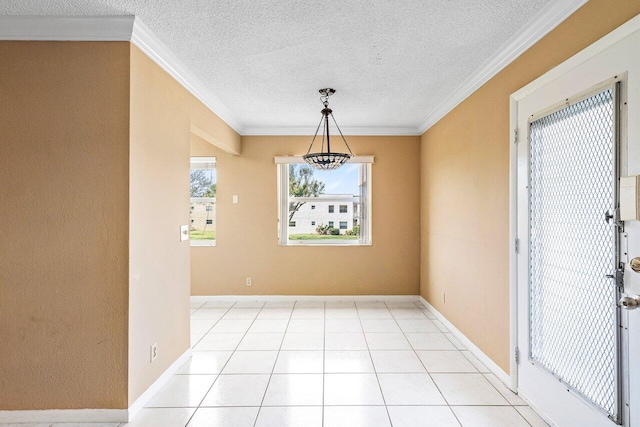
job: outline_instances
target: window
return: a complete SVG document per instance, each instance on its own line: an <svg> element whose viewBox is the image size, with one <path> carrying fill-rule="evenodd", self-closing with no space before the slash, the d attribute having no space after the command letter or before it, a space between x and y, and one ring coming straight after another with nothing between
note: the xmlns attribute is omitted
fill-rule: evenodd
<svg viewBox="0 0 640 427"><path fill-rule="evenodd" d="M296 221L289 221L289 227L295 227L296 225Z"/></svg>
<svg viewBox="0 0 640 427"><path fill-rule="evenodd" d="M371 188L370 183L373 158L369 156L353 158L339 169L327 171L320 171L312 168L303 161L301 157L276 157L278 168L278 204L279 224L284 225L279 227L279 245L371 245ZM286 226L295 221L296 228Z"/></svg>
<svg viewBox="0 0 640 427"><path fill-rule="evenodd" d="M216 200L217 182L216 161L216 157L191 157L190 176L190 240L191 246L215 246L216 238Z"/></svg>

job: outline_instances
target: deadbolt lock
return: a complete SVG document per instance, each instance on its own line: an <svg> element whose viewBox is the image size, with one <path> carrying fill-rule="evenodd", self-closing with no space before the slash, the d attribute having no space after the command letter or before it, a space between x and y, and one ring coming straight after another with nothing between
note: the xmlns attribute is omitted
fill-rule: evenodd
<svg viewBox="0 0 640 427"><path fill-rule="evenodd" d="M630 268L635 272L640 272L640 257L634 257L630 262Z"/></svg>
<svg viewBox="0 0 640 427"><path fill-rule="evenodd" d="M640 304L640 295L635 295L632 297L624 297L619 301L620 307L621 307L628 310L633 310L637 308Z"/></svg>

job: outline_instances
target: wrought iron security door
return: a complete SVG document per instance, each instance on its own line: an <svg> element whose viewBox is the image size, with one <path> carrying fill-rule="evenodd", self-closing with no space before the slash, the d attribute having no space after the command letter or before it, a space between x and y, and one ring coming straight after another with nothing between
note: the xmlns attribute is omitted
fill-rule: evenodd
<svg viewBox="0 0 640 427"><path fill-rule="evenodd" d="M529 361L553 375L574 392L606 413L614 421L619 422L620 401L619 382L619 316L617 307L618 291L616 280L611 278L617 267L617 227L614 222L617 197L616 87L595 94L530 122L530 159L529 204L530 208L529 267Z"/></svg>

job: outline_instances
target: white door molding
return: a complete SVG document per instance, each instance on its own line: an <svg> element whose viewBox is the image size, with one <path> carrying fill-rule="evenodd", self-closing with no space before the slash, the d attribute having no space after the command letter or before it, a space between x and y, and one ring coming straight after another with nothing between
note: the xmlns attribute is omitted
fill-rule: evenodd
<svg viewBox="0 0 640 427"><path fill-rule="evenodd" d="M518 148L520 144L528 144L526 130L520 130L519 140L516 144L514 131L518 128L518 102L547 85L553 85L564 78L565 86L573 86L567 74L575 70L593 70L593 80L586 79L578 83L572 88L567 88L567 93L576 93L609 78L614 78L616 73L621 76L627 71L623 61L625 55L619 52L615 58L620 60L616 66L613 60L602 66L592 60L628 37L640 37L640 14L553 69L511 95L510 100L510 133L513 137L510 146L510 290L510 337L512 353L511 364L511 385L513 390L519 390L519 368L514 354L518 344L518 313L517 309L518 293L518 272L516 247L518 216L517 198L518 194ZM638 171L640 165L628 163L633 156L629 156L623 144L623 177L625 167ZM631 406L630 413L625 414L627 422L630 418L636 421L640 418L640 408ZM631 385L631 401L639 396L640 388ZM640 53L637 44L628 43L632 50L631 56L638 56L634 52ZM631 340L630 344L631 352L638 351L639 344ZM635 146L631 148L636 155L640 150L636 140ZM637 124L634 131L637 140L640 128ZM527 360L527 354L522 354L520 363ZM526 245L522 245L521 251L527 252ZM626 277L625 281L628 288L630 278ZM631 228L640 228L633 223ZM639 373L630 372L632 377ZM533 400L534 406L541 407ZM639 341L636 335L633 340ZM636 316L637 312L628 316Z"/></svg>

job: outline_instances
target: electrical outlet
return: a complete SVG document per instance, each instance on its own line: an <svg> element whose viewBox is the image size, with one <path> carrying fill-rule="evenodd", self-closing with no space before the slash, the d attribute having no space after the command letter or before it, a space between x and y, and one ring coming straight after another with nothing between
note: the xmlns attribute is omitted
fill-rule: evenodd
<svg viewBox="0 0 640 427"><path fill-rule="evenodd" d="M151 345L150 352L150 362L154 362L158 355L158 345L159 344L155 343Z"/></svg>
<svg viewBox="0 0 640 427"><path fill-rule="evenodd" d="M442 302L445 303L446 303L446 294L444 291L442 294Z"/></svg>
<svg viewBox="0 0 640 427"><path fill-rule="evenodd" d="M246 286L252 286L252 279L249 277L247 277L246 280Z"/></svg>

